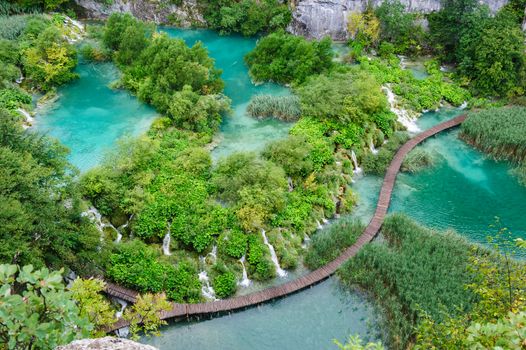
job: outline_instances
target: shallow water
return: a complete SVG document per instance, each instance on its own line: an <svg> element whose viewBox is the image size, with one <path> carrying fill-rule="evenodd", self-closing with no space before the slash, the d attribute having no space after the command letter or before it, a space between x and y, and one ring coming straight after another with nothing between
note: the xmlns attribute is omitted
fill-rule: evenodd
<svg viewBox="0 0 526 350"><path fill-rule="evenodd" d="M270 141L282 138L286 136L292 124L273 119L257 120L247 115L245 110L252 95L259 94L285 95L291 93L288 88L275 84L270 83L255 85L251 82L248 72L248 68L242 58L256 46L256 39L243 37L238 35L222 36L213 31L207 30L194 30L170 28L162 28L161 30L166 32L171 36L181 38L190 46L200 40L209 51L210 56L215 60L217 67L223 70L222 78L225 82L225 93L232 101L232 112L229 116L225 117L221 126L219 136L221 141L211 154L216 159L237 151L254 151L259 150Z"/></svg>
<svg viewBox="0 0 526 350"><path fill-rule="evenodd" d="M164 328L160 337L140 340L142 342L156 346L161 350L191 349L266 350L305 350L336 349L332 341L335 337L341 341L351 334L359 334L365 339L375 340L380 337L373 326L376 322L373 307L360 295L343 290L338 282L332 278L309 289L276 301L229 315L198 321L174 323Z"/></svg>
<svg viewBox="0 0 526 350"><path fill-rule="evenodd" d="M436 135L421 146L433 153L437 160L435 166L415 174L399 174L395 187L389 212L403 212L425 225L438 229L453 229L474 242L485 243L487 236L497 231L489 228L498 217L502 226L507 228L518 237L526 237L526 217L524 213L524 203L526 203L526 188L518 183L517 179L509 174L511 166L505 162L496 162L458 139L458 129ZM366 221L372 216L382 179L374 176L365 176L353 185L361 199L355 215ZM447 110L425 114L419 121L420 128L424 130L458 114L458 110Z"/></svg>
<svg viewBox="0 0 526 350"><path fill-rule="evenodd" d="M46 133L58 139L71 150L69 160L82 171L86 170L100 163L105 152L114 147L116 140L125 135L137 136L148 129L156 114L153 109L140 102L130 94L124 91L109 89L108 84L117 79L119 72L113 64L109 63L94 64L81 62L76 69L81 78L60 88L58 92L60 97L58 101L50 106L39 111L33 127L37 131Z"/></svg>

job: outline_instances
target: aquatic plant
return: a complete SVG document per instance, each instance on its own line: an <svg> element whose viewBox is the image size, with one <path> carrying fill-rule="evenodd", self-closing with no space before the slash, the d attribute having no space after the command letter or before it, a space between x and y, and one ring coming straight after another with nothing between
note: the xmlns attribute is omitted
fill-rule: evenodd
<svg viewBox="0 0 526 350"><path fill-rule="evenodd" d="M251 99L247 108L247 113L253 117L260 118L260 119L273 117L285 121L295 121L301 116L301 108L299 98L295 96L285 96L263 95L254 95Z"/></svg>
<svg viewBox="0 0 526 350"><path fill-rule="evenodd" d="M435 159L433 155L428 151L420 147L413 150L407 154L403 162L401 167L401 171L405 172L414 173L418 172L426 168L431 167L435 163Z"/></svg>
<svg viewBox="0 0 526 350"><path fill-rule="evenodd" d="M329 227L318 232L313 236L307 253L305 257L305 263L309 268L314 270L328 263L333 260L346 248L352 245L362 233L364 229L364 225L357 221L338 221L331 224Z"/></svg>
<svg viewBox="0 0 526 350"><path fill-rule="evenodd" d="M460 137L467 142L498 159L506 159L520 164L526 160L526 107L514 106L510 107L493 108L477 112L470 113L466 121L462 124Z"/></svg>
<svg viewBox="0 0 526 350"><path fill-rule="evenodd" d="M473 281L473 274L468 271L470 256L473 247L462 238L451 232L440 234L420 226L404 215L396 214L386 218L382 227L382 233L386 240L385 243L378 242L366 246L340 269L339 275L347 285L360 287L371 293L385 312L385 322L389 331L388 342L393 349L405 349L407 345L413 341L415 334L415 327L421 320L423 311L434 319L440 321L448 315L458 315L471 309L476 301L476 295L471 291L466 289L465 285Z"/></svg>

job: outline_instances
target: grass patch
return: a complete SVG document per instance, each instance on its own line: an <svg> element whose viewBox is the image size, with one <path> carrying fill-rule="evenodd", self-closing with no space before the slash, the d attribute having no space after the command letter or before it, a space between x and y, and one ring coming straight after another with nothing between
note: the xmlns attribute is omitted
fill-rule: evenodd
<svg viewBox="0 0 526 350"><path fill-rule="evenodd" d="M284 96L262 95L254 95L251 99L247 109L248 114L253 117L261 119L273 117L285 121L294 121L300 118L301 112L300 99L295 96Z"/></svg>

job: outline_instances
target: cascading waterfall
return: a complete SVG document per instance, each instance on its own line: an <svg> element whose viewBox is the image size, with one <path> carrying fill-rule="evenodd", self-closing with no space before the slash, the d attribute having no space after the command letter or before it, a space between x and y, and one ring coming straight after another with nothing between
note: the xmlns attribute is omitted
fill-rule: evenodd
<svg viewBox="0 0 526 350"><path fill-rule="evenodd" d="M362 171L363 170L359 167L356 154L355 153L353 149L351 152L351 157L354 167L353 173L356 174L360 174Z"/></svg>
<svg viewBox="0 0 526 350"><path fill-rule="evenodd" d="M80 215L87 217L94 223L101 234L100 239L101 243L103 241L104 237L104 228L108 227L115 231L117 235L117 239L119 239L119 235L122 236L118 230L110 223L103 223L102 220L102 216L96 208L92 207Z"/></svg>
<svg viewBox="0 0 526 350"><path fill-rule="evenodd" d="M116 310L115 316L117 319L121 318L124 313L124 311L128 304L126 301L119 298L113 297L112 299L118 303L121 307L121 309L117 311ZM115 334L119 337L124 338L128 337L129 333L129 327L124 327L115 331Z"/></svg>
<svg viewBox="0 0 526 350"><path fill-rule="evenodd" d="M323 227L319 220L316 220L317 228L319 230L323 229Z"/></svg>
<svg viewBox="0 0 526 350"><path fill-rule="evenodd" d="M379 151L375 148L374 143L372 138L370 138L369 141L369 148L372 154L376 155L378 152Z"/></svg>
<svg viewBox="0 0 526 350"><path fill-rule="evenodd" d="M401 109L396 106L396 97L388 85L381 88L386 93L390 108L390 109L397 117L398 122L405 126L408 131L412 133L416 133L422 130L416 125L416 118L411 117L406 109Z"/></svg>
<svg viewBox="0 0 526 350"><path fill-rule="evenodd" d="M244 287L248 287L251 283L251 281L248 277L247 271L244 263L245 261L245 255L243 255L239 260L239 261L241 264L243 269L242 272L242 280L237 284Z"/></svg>
<svg viewBox="0 0 526 350"><path fill-rule="evenodd" d="M212 300L218 300L215 295L215 292L213 288L210 284L209 278L207 273L205 269L198 274L200 282L201 280L202 285L201 292L203 296L207 299Z"/></svg>
<svg viewBox="0 0 526 350"><path fill-rule="evenodd" d="M328 223L329 222L326 218L322 218L322 221L324 225Z"/></svg>
<svg viewBox="0 0 526 350"><path fill-rule="evenodd" d="M170 231L171 225L170 223L168 226L168 229L166 235L164 236L162 248L163 252L164 255L169 256L171 255L170 251L171 233L171 229Z"/></svg>
<svg viewBox="0 0 526 350"><path fill-rule="evenodd" d="M24 118L23 128L26 129L30 127L33 123L34 119L30 114L29 112L24 109L20 108L17 109L17 110Z"/></svg>
<svg viewBox="0 0 526 350"><path fill-rule="evenodd" d="M274 247L270 244L267 238L266 233L264 229L261 229L261 233L265 244L269 248L271 256L271 259L274 264L276 268L276 272L279 277L285 277L288 273L280 267L279 261L275 252L275 251Z"/></svg>
<svg viewBox="0 0 526 350"><path fill-rule="evenodd" d="M406 57L402 55L399 55L398 57L400 60L400 67L401 69L405 69L407 68L406 61Z"/></svg>
<svg viewBox="0 0 526 350"><path fill-rule="evenodd" d="M294 190L294 187L291 177L288 177L288 191L291 192Z"/></svg>
<svg viewBox="0 0 526 350"><path fill-rule="evenodd" d="M214 263L215 264L217 260L217 245L214 245L212 248L211 252L207 254L207 256L211 256L212 258L212 263Z"/></svg>
<svg viewBox="0 0 526 350"><path fill-rule="evenodd" d="M117 230L118 234L116 239L114 243L120 243L120 240L121 242L123 236L122 234L123 230L127 228L129 225L129 224L133 217L133 213L126 222L127 223L125 223L117 228Z"/></svg>
<svg viewBox="0 0 526 350"><path fill-rule="evenodd" d="M466 102L465 100L459 107L460 110L463 110L467 108L468 104L467 100Z"/></svg>

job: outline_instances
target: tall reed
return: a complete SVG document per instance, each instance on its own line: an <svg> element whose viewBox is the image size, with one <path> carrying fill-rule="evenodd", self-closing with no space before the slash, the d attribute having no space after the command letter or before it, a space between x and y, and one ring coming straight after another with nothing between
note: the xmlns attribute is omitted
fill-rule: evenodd
<svg viewBox="0 0 526 350"><path fill-rule="evenodd" d="M281 120L288 121L296 121L301 115L301 110L299 98L293 95L289 96L258 95L256 95L251 99L247 109L248 114L256 118L265 118L274 117Z"/></svg>

